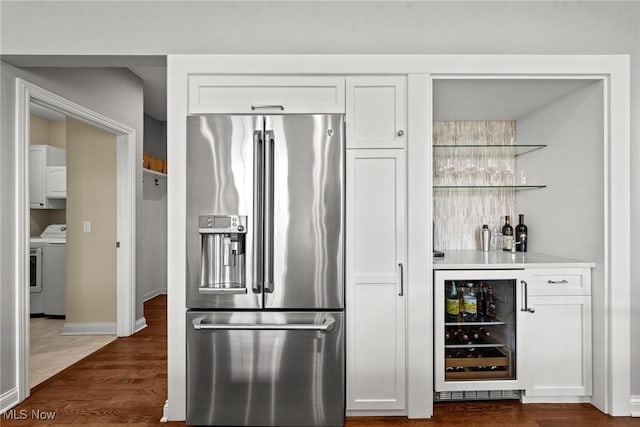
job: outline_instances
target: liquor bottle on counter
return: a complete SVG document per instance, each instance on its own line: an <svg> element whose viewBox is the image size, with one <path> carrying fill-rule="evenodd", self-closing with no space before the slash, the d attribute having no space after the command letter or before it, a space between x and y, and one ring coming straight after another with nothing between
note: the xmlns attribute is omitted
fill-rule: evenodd
<svg viewBox="0 0 640 427"><path fill-rule="evenodd" d="M493 293L493 287L489 284L487 291L486 305L485 316L485 321L495 321L497 316L497 306L494 294Z"/></svg>
<svg viewBox="0 0 640 427"><path fill-rule="evenodd" d="M447 291L445 296L446 310L446 322L456 322L459 320L460 308L460 304L458 291L455 282L451 281L449 286L447 287Z"/></svg>
<svg viewBox="0 0 640 427"><path fill-rule="evenodd" d="M502 236L503 240L502 243L502 247L504 251L511 251L514 236L513 235L513 228L510 224L510 216L506 215L505 218L505 223L502 228Z"/></svg>
<svg viewBox="0 0 640 427"><path fill-rule="evenodd" d="M527 252L528 236L528 229L524 222L524 215L519 213L519 224L516 226L515 231L516 247L516 251L523 252Z"/></svg>

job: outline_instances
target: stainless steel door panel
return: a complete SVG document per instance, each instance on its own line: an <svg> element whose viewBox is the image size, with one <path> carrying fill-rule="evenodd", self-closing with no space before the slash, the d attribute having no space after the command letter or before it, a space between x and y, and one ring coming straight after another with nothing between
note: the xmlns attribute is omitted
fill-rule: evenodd
<svg viewBox="0 0 640 427"><path fill-rule="evenodd" d="M194 425L259 426L342 426L344 418L344 378L345 374L343 312L312 313L242 312L187 312L187 423Z"/></svg>
<svg viewBox="0 0 640 427"><path fill-rule="evenodd" d="M254 243L255 237L254 216L254 172L256 165L254 153L255 147L254 135L258 132L262 132L263 118L258 116L234 116L210 115L187 117L187 159L186 254L187 308L260 308L262 304L261 290L253 286L254 271L251 267L254 262ZM247 293L227 292L212 292L200 291L201 255L202 238L198 231L198 217L202 215L246 215L248 219L246 238L245 273Z"/></svg>
<svg viewBox="0 0 640 427"><path fill-rule="evenodd" d="M265 267L265 307L274 309L340 309L344 307L344 152L344 119L342 115L289 115L285 116L265 116L265 135L273 135L273 144L270 149L271 138L266 138L268 160L269 150L273 149L273 176L265 176L265 182L273 181L273 190L264 192L272 199L273 220L271 224L265 220L265 238L272 236L265 244L265 263L273 259L272 269ZM265 205L268 209L270 200L265 200Z"/></svg>

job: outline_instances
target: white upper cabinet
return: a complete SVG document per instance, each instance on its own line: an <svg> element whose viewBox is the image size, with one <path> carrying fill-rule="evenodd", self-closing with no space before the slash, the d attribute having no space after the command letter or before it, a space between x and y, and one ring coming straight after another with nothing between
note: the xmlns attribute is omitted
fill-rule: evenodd
<svg viewBox="0 0 640 427"><path fill-rule="evenodd" d="M48 166L46 169L46 197L49 199L66 199L66 166Z"/></svg>
<svg viewBox="0 0 640 427"><path fill-rule="evenodd" d="M66 207L66 150L48 145L31 145L29 148L29 175L30 209L60 209Z"/></svg>
<svg viewBox="0 0 640 427"><path fill-rule="evenodd" d="M247 76L193 75L189 78L189 114L253 114L260 113L275 114L325 114L345 112L345 77L336 76Z"/></svg>
<svg viewBox="0 0 640 427"><path fill-rule="evenodd" d="M355 76L346 78L346 97L347 119L346 126L347 148L404 148L406 144L406 78L402 76Z"/></svg>

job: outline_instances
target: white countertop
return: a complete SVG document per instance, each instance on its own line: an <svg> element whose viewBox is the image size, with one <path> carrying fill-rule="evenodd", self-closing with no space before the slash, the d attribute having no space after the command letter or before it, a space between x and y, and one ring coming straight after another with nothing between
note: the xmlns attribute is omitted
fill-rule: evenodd
<svg viewBox="0 0 640 427"><path fill-rule="evenodd" d="M485 252L474 250L458 250L456 251L446 251L444 257L433 257L433 266L434 270L474 269L512 269L535 268L568 268L572 267L587 268L594 268L596 263L577 260L539 253L529 252L518 252L514 253L502 251L493 251Z"/></svg>

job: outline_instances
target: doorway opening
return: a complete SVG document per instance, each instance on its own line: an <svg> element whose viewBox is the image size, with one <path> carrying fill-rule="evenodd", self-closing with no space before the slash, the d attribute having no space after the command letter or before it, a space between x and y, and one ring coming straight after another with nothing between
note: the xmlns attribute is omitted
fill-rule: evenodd
<svg viewBox="0 0 640 427"><path fill-rule="evenodd" d="M30 166L29 159L31 106L36 105L61 114L81 126L88 125L112 136L115 140L115 217L114 238L111 243L115 249L115 276L116 322L92 322L69 325L67 333L110 333L119 336L129 336L136 330L135 305L135 165L136 154L135 130L24 80L17 78L16 83L16 132L15 147L18 154L18 174L17 191L21 196L18 235L25 237L16 242L17 252L26 254L19 259L19 277L17 281L17 326L18 348L16 364L17 370L18 400L22 401L29 396L29 361L30 287L22 285L29 282L30 264L26 255L29 254L30 216L29 192L31 183L29 177ZM91 232L91 223L82 220L82 232Z"/></svg>

